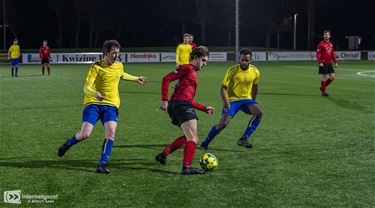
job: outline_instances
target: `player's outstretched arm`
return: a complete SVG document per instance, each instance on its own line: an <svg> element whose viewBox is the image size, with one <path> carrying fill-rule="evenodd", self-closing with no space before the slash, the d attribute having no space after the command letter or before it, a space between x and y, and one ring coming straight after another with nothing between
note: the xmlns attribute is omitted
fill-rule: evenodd
<svg viewBox="0 0 375 208"><path fill-rule="evenodd" d="M207 106L206 109L206 113L210 115L213 115L214 113L214 108L211 106Z"/></svg>
<svg viewBox="0 0 375 208"><path fill-rule="evenodd" d="M142 76L141 75L138 79L138 83L143 85L148 83L149 82L149 78Z"/></svg>
<svg viewBox="0 0 375 208"><path fill-rule="evenodd" d="M168 106L168 101L166 100L162 100L160 105L160 109L163 110L167 110Z"/></svg>

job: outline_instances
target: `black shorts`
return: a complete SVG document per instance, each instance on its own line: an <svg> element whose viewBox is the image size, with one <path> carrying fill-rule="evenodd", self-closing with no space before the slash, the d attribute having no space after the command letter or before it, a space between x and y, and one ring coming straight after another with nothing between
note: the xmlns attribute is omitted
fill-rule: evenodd
<svg viewBox="0 0 375 208"><path fill-rule="evenodd" d="M170 102L168 106L168 113L171 119L173 124L179 126L183 123L187 121L195 119L198 120L198 118L195 111L193 106L192 105L189 101L181 100L175 100L171 102Z"/></svg>
<svg viewBox="0 0 375 208"><path fill-rule="evenodd" d="M50 60L49 62L49 59L42 59L41 62L41 64L49 64Z"/></svg>
<svg viewBox="0 0 375 208"><path fill-rule="evenodd" d="M328 74L335 73L332 63L323 63L323 67L319 66L319 74Z"/></svg>

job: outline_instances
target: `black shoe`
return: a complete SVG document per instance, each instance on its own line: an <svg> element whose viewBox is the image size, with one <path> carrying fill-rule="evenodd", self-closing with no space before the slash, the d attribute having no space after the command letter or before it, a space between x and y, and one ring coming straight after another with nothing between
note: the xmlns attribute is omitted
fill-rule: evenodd
<svg viewBox="0 0 375 208"><path fill-rule="evenodd" d="M158 154L155 158L156 161L163 165L167 164L166 163L166 157L162 154L164 153L159 153L161 154Z"/></svg>
<svg viewBox="0 0 375 208"><path fill-rule="evenodd" d="M254 146L252 144L248 143L248 140L244 138L240 138L237 143L239 145L247 148L251 148Z"/></svg>
<svg viewBox="0 0 375 208"><path fill-rule="evenodd" d="M200 146L200 149L204 150L208 150L208 144L207 144L203 142L202 142Z"/></svg>
<svg viewBox="0 0 375 208"><path fill-rule="evenodd" d="M59 153L57 153L59 157L61 157L68 151L71 146L69 146L69 145L65 143L59 147L58 152Z"/></svg>
<svg viewBox="0 0 375 208"><path fill-rule="evenodd" d="M204 170L190 167L183 167L182 170L182 175L186 175L199 174L204 174L205 172Z"/></svg>
<svg viewBox="0 0 375 208"><path fill-rule="evenodd" d="M110 170L104 165L106 164L98 164L96 170L97 173L101 173L108 174L110 173Z"/></svg>

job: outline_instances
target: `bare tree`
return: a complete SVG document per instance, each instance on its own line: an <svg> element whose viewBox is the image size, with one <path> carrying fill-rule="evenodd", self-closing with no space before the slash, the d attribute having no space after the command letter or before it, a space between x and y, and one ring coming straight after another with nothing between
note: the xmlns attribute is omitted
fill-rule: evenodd
<svg viewBox="0 0 375 208"><path fill-rule="evenodd" d="M56 41L58 47L61 48L63 47L63 23L62 12L63 8L61 4L61 1L57 0L49 0L49 2L51 6L53 11L55 12L57 21L58 31L58 37Z"/></svg>
<svg viewBox="0 0 375 208"><path fill-rule="evenodd" d="M213 19L213 15L214 13L212 9L210 9L210 3L214 4L215 2L216 1L208 0L195 0L195 4L196 8L195 10L196 14L195 18L195 22L200 25L201 37L202 44L206 44L206 34L207 24L211 23Z"/></svg>
<svg viewBox="0 0 375 208"><path fill-rule="evenodd" d="M75 1L73 0L74 8L75 8L76 18L76 25L75 34L74 43L74 47L78 48L79 46L79 40L81 24L81 14L80 9L81 5L78 3L83 1Z"/></svg>

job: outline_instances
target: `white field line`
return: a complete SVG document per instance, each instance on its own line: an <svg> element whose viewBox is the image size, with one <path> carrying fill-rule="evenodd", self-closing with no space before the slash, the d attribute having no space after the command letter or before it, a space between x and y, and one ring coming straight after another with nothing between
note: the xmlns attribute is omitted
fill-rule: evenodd
<svg viewBox="0 0 375 208"><path fill-rule="evenodd" d="M318 69L318 66L314 67L310 66L297 66L287 65L284 67L295 68L305 68L314 69ZM361 72L360 69L348 68L341 68L339 65L337 69L334 69L340 71L340 70L349 71L357 72ZM375 71L368 71L366 72L371 72L371 73Z"/></svg>

